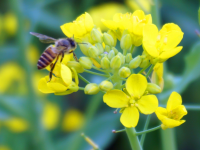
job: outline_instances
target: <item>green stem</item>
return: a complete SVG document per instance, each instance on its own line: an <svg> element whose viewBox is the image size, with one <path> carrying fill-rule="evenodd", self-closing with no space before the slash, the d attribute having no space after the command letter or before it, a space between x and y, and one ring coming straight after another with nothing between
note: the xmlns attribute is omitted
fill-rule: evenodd
<svg viewBox="0 0 200 150"><path fill-rule="evenodd" d="M126 130L127 136L128 134L129 141L131 145L132 150L142 150L142 146L141 146L138 138L136 134L135 128L125 128Z"/></svg>
<svg viewBox="0 0 200 150"><path fill-rule="evenodd" d="M151 115L148 115L146 120L145 125L143 131L147 130L149 123L150 123ZM145 139L146 133L142 135L140 141L140 145L141 143L142 147Z"/></svg>
<svg viewBox="0 0 200 150"><path fill-rule="evenodd" d="M149 63L146 67L139 71L138 74L140 74L144 72L151 64Z"/></svg>
<svg viewBox="0 0 200 150"><path fill-rule="evenodd" d="M159 7L158 0L152 0L153 5L152 5L151 9L152 21L158 28L159 30L161 27L160 20Z"/></svg>
<svg viewBox="0 0 200 150"><path fill-rule="evenodd" d="M135 133L138 135L143 135L150 132L157 130L161 128L161 125L158 126L147 130L146 130L139 132ZM141 143L141 142L140 141L140 143Z"/></svg>
<svg viewBox="0 0 200 150"><path fill-rule="evenodd" d="M126 131L126 129L122 129L120 130L116 130L118 131L114 130L113 133L118 133Z"/></svg>
<svg viewBox="0 0 200 150"><path fill-rule="evenodd" d="M127 52L127 48L126 51L124 48L123 53L123 55L126 56Z"/></svg>
<svg viewBox="0 0 200 150"><path fill-rule="evenodd" d="M151 66L146 75L146 78L148 78L148 77L152 71L154 66L155 65L151 65Z"/></svg>
<svg viewBox="0 0 200 150"><path fill-rule="evenodd" d="M131 55L134 51L136 47L133 45L132 46L130 51Z"/></svg>
<svg viewBox="0 0 200 150"><path fill-rule="evenodd" d="M84 69L85 72L96 75L105 77L109 77L109 75L102 74L91 71L90 71L86 69Z"/></svg>
<svg viewBox="0 0 200 150"><path fill-rule="evenodd" d="M83 75L78 74L78 77L83 81L88 84L91 83L86 79L82 76Z"/></svg>
<svg viewBox="0 0 200 150"><path fill-rule="evenodd" d="M186 109L189 110L200 111L200 106L189 105L185 105Z"/></svg>
<svg viewBox="0 0 200 150"><path fill-rule="evenodd" d="M108 71L100 69L95 66L92 66L92 68L101 72L108 73Z"/></svg>
<svg viewBox="0 0 200 150"><path fill-rule="evenodd" d="M79 90L84 90L84 87L79 87Z"/></svg>
<svg viewBox="0 0 200 150"><path fill-rule="evenodd" d="M113 77L114 76L110 76L110 77L105 80L109 80L107 81L111 80Z"/></svg>
<svg viewBox="0 0 200 150"><path fill-rule="evenodd" d="M177 148L174 129L173 127L172 129L162 130L161 131L162 148L162 150L177 150Z"/></svg>

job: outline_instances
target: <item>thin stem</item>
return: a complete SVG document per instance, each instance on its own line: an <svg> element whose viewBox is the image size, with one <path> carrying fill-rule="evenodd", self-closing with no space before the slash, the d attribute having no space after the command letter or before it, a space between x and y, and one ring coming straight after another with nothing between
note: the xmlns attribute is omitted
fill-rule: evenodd
<svg viewBox="0 0 200 150"><path fill-rule="evenodd" d="M111 80L113 77L114 76L110 76L110 77L105 80L109 80L107 81Z"/></svg>
<svg viewBox="0 0 200 150"><path fill-rule="evenodd" d="M185 105L186 109L189 110L200 111L200 106L189 105Z"/></svg>
<svg viewBox="0 0 200 150"><path fill-rule="evenodd" d="M143 135L150 132L157 130L161 128L161 125L160 124L159 126L146 130L139 132L136 133L136 135L142 135L143 133Z"/></svg>
<svg viewBox="0 0 200 150"><path fill-rule="evenodd" d="M114 130L111 132L115 133L118 133L126 131L125 129L120 129L122 130L116 130L118 131Z"/></svg>
<svg viewBox="0 0 200 150"><path fill-rule="evenodd" d="M132 46L130 51L131 55L134 51L136 47L133 45Z"/></svg>
<svg viewBox="0 0 200 150"><path fill-rule="evenodd" d="M160 21L159 7L158 0L152 0L153 4L151 8L152 20L153 23L157 25L156 26L158 27L159 30L161 26Z"/></svg>
<svg viewBox="0 0 200 150"><path fill-rule="evenodd" d="M149 63L146 67L139 71L138 74L140 74L144 72L151 64Z"/></svg>
<svg viewBox="0 0 200 150"><path fill-rule="evenodd" d="M83 75L78 74L79 78L86 83L89 84L90 82L82 76Z"/></svg>
<svg viewBox="0 0 200 150"><path fill-rule="evenodd" d="M142 146L141 146L138 138L136 134L135 128L125 128L126 130L127 136L128 134L129 141L131 145L132 150L142 150Z"/></svg>
<svg viewBox="0 0 200 150"><path fill-rule="evenodd" d="M84 87L79 87L79 90L84 90Z"/></svg>
<svg viewBox="0 0 200 150"><path fill-rule="evenodd" d="M107 75L98 73L91 71L90 71L86 69L84 69L85 72L96 75L106 77L110 77Z"/></svg>
<svg viewBox="0 0 200 150"><path fill-rule="evenodd" d="M162 150L177 150L177 144L175 136L174 128L170 128L172 129L162 130L161 129L161 134L162 146Z"/></svg>
<svg viewBox="0 0 200 150"><path fill-rule="evenodd" d="M147 130L149 123L150 123L151 115L148 115L146 120L145 125L143 131ZM140 143L142 145L142 147L145 139L146 134L144 134L141 136Z"/></svg>
<svg viewBox="0 0 200 150"><path fill-rule="evenodd" d="M127 49L123 49L123 54L125 57L127 53Z"/></svg>
<svg viewBox="0 0 200 150"><path fill-rule="evenodd" d="M92 68L105 73L108 73L108 71L100 69L95 66L92 66Z"/></svg>
<svg viewBox="0 0 200 150"><path fill-rule="evenodd" d="M151 66L146 75L146 78L148 78L148 77L152 71L154 66L155 65L151 65Z"/></svg>

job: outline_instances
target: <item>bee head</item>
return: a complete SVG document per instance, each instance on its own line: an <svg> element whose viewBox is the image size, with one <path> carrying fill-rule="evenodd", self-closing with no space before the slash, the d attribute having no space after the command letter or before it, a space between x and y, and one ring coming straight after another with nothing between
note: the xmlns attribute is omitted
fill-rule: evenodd
<svg viewBox="0 0 200 150"><path fill-rule="evenodd" d="M73 49L75 49L77 45L74 39L69 38L68 41L69 41L72 48Z"/></svg>

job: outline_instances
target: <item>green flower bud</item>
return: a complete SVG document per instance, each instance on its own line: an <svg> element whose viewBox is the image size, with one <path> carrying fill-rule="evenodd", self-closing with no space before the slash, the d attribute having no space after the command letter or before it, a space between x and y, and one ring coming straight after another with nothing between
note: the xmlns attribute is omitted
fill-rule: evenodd
<svg viewBox="0 0 200 150"><path fill-rule="evenodd" d="M110 52L111 49L110 46L106 45L105 48L105 52Z"/></svg>
<svg viewBox="0 0 200 150"><path fill-rule="evenodd" d="M72 68L73 67L77 72L78 73L83 73L84 71L84 69L80 63L75 61L68 61L67 64L68 67Z"/></svg>
<svg viewBox="0 0 200 150"><path fill-rule="evenodd" d="M121 39L120 44L122 50L127 50L131 47L132 43L131 37L130 34L128 34L124 35Z"/></svg>
<svg viewBox="0 0 200 150"><path fill-rule="evenodd" d="M95 83L90 83L89 85L88 83L84 89L84 93L89 95L93 95L98 93L100 89L99 90L99 86Z"/></svg>
<svg viewBox="0 0 200 150"><path fill-rule="evenodd" d="M134 69L138 67L139 67L140 63L141 65L142 60L141 56L138 56L136 57L129 62L129 68Z"/></svg>
<svg viewBox="0 0 200 150"><path fill-rule="evenodd" d="M101 54L104 52L104 49L102 45L103 44L97 43L96 42L95 46L98 50L100 55Z"/></svg>
<svg viewBox="0 0 200 150"><path fill-rule="evenodd" d="M115 53L115 55L117 55L119 51L114 47L112 47L112 51L113 49Z"/></svg>
<svg viewBox="0 0 200 150"><path fill-rule="evenodd" d="M99 88L104 91L108 91L112 89L113 89L113 85L112 82L108 81L104 80L106 81L102 81L99 85Z"/></svg>
<svg viewBox="0 0 200 150"><path fill-rule="evenodd" d="M120 56L121 62L123 65L125 62L125 56L121 53L119 51L117 55Z"/></svg>
<svg viewBox="0 0 200 150"><path fill-rule="evenodd" d="M102 35L99 30L98 30L94 28L93 28L91 32L91 37L94 43L102 43L103 41Z"/></svg>
<svg viewBox="0 0 200 150"><path fill-rule="evenodd" d="M111 35L113 37L114 41L114 47L117 43L117 38L115 34L112 30L109 30L107 33Z"/></svg>
<svg viewBox="0 0 200 150"><path fill-rule="evenodd" d="M89 56L90 57L95 58L99 55L99 51L98 50L95 46L91 46L88 51L89 53L88 52Z"/></svg>
<svg viewBox="0 0 200 150"><path fill-rule="evenodd" d="M104 56L101 60L101 67L104 69L109 69L110 67L110 62L108 58L109 57Z"/></svg>
<svg viewBox="0 0 200 150"><path fill-rule="evenodd" d="M116 55L116 56L112 58L110 65L112 69L116 69L120 68L122 63L121 60L120 56L118 55Z"/></svg>
<svg viewBox="0 0 200 150"><path fill-rule="evenodd" d="M91 44L87 42L87 44L79 44L79 46L82 52L85 56L89 56L89 51L88 53L89 47L93 46Z"/></svg>
<svg viewBox="0 0 200 150"><path fill-rule="evenodd" d="M104 33L103 36L103 40L105 44L111 46L116 46L114 44L114 40L112 36L110 34L106 33Z"/></svg>
<svg viewBox="0 0 200 150"><path fill-rule="evenodd" d="M120 77L125 78L127 78L129 75L130 77L131 71L130 69L126 67L122 67L119 71L118 73Z"/></svg>
<svg viewBox="0 0 200 150"><path fill-rule="evenodd" d="M115 55L115 54L114 50L111 50L108 54L108 59L111 60Z"/></svg>
<svg viewBox="0 0 200 150"><path fill-rule="evenodd" d="M90 58L88 57L80 57L79 60L80 65L81 64L84 69L91 69L93 64Z"/></svg>
<svg viewBox="0 0 200 150"><path fill-rule="evenodd" d="M161 93L162 89L156 84L152 83L148 83L147 86L146 92L147 91L152 94L156 94Z"/></svg>
<svg viewBox="0 0 200 150"><path fill-rule="evenodd" d="M132 55L133 54L129 53L125 56L125 62L128 63L132 60Z"/></svg>
<svg viewBox="0 0 200 150"><path fill-rule="evenodd" d="M145 60L144 58L139 66L141 67L139 68L145 68L149 63L149 59L145 58Z"/></svg>

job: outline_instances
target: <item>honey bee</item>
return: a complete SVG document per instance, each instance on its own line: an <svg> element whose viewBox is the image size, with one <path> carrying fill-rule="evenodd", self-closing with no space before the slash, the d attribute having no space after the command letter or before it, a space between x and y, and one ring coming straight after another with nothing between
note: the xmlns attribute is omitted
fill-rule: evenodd
<svg viewBox="0 0 200 150"><path fill-rule="evenodd" d="M68 54L73 53L73 55L76 61L78 61L78 60L74 52L75 48L76 50L77 45L76 41L72 38L55 39L51 37L41 34L33 32L31 32L29 33L39 38L40 41L44 43L55 43L55 46L51 45L46 48L40 57L38 61L37 66L38 70L42 69L50 65L50 66L49 81L50 83L53 74L52 73L55 66L58 60L59 56L61 56L60 62L62 62L64 55L64 54ZM51 63L53 62L54 59L55 61L55 63Z"/></svg>

